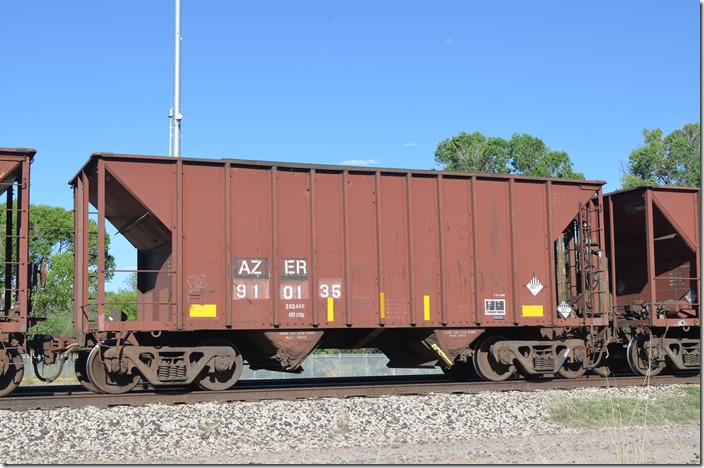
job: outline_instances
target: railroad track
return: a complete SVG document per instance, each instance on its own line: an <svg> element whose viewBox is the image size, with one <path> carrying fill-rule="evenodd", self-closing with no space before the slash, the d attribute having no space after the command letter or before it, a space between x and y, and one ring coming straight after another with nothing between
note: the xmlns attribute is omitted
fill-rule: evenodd
<svg viewBox="0 0 704 468"><path fill-rule="evenodd" d="M641 376L628 375L606 378L595 376L587 376L577 379L547 378L536 380L512 379L502 382L471 381L465 382L450 381L446 377L437 375L309 379L243 380L227 391L203 391L186 388L155 389L146 386L125 394L115 395L98 394L87 391L81 385L21 387L10 396L0 399L0 409L9 410L49 409L66 407L71 408L86 406L104 407L125 405L136 406L151 404L190 404L208 402L222 402L325 398L373 397L393 395L420 395L432 393L475 393L489 391L522 391L558 389L571 389L585 387L617 387L690 383L700 383L701 375L662 375L647 379Z"/></svg>

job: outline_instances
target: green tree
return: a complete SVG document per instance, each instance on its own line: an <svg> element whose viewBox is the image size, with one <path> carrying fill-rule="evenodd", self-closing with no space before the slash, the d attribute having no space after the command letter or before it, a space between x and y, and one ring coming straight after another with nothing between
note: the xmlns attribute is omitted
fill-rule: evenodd
<svg viewBox="0 0 704 468"><path fill-rule="evenodd" d="M462 132L455 136L439 143L435 152L435 162L445 165L444 169L450 171L509 174L507 141L496 137L487 138L478 131L471 134Z"/></svg>
<svg viewBox="0 0 704 468"><path fill-rule="evenodd" d="M444 170L483 173L513 174L537 177L584 179L584 174L572 170L572 163L567 153L563 151L553 151L540 139L527 134L514 134L510 140L506 140L499 137L486 137L478 131L470 134L462 132L454 137L441 141L438 145L435 152L435 162L444 165Z"/></svg>
<svg viewBox="0 0 704 468"><path fill-rule="evenodd" d="M71 332L72 326L73 273L74 268L73 257L73 212L60 207L44 205L30 205L29 237L29 262L38 266L46 258L46 283L37 284L32 292L32 316L45 318L30 331L32 334L46 333L58 334ZM89 264L93 274L89 275L90 280L89 288L92 293L96 292L97 282L96 274L98 253L97 236L97 223L90 219L89 230ZM114 258L109 253L110 237L106 232L105 238L106 260L106 268L112 270L115 266ZM0 226L4 226L6 213L4 205L0 205ZM0 248L0 260L4 262L5 250ZM111 278L113 274L107 273L107 279Z"/></svg>
<svg viewBox="0 0 704 468"><path fill-rule="evenodd" d="M116 308L121 309L127 316L129 320L136 320L137 316L137 273L135 272L130 275L124 282L125 286L120 288L116 291L107 291L106 294L107 312L109 313Z"/></svg>
<svg viewBox="0 0 704 468"><path fill-rule="evenodd" d="M644 185L662 185L699 186L701 177L700 170L701 139L700 132L700 122L686 124L680 129L674 131L663 138L664 133L658 128L653 130L643 129L644 143L630 153L628 166L621 179L623 188L631 188Z"/></svg>
<svg viewBox="0 0 704 468"><path fill-rule="evenodd" d="M513 174L535 177L577 179L585 179L584 174L573 170L571 161L567 153L563 151L553 151L540 139L527 134L514 134L508 142L508 152Z"/></svg>
<svg viewBox="0 0 704 468"><path fill-rule="evenodd" d="M61 251L47 257L47 279L43 288L38 284L32 295L32 316L45 319L32 328L31 332L35 334L68 334L72 329L73 270L73 251Z"/></svg>
<svg viewBox="0 0 704 468"><path fill-rule="evenodd" d="M46 256L48 269L46 283L42 288L39 284L32 295L33 309L33 317L44 317L45 321L39 323L33 328L33 333L69 333L72 328L72 309L74 269L73 256L73 237L74 223L73 212L60 207L41 205L32 205L30 209L30 261L39 264ZM89 220L89 264L91 272L89 276L89 293L94 294L97 289L97 266L98 254L97 221ZM110 237L105 233L106 269L115 269L114 257L109 253ZM112 273L106 273L106 281L112 277Z"/></svg>

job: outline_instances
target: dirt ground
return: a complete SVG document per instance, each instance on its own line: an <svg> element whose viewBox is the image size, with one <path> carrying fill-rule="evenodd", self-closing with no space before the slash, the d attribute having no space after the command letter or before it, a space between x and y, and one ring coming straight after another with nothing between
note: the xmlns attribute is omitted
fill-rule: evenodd
<svg viewBox="0 0 704 468"><path fill-rule="evenodd" d="M510 439L489 437L462 441L451 440L444 444L435 443L427 446L409 445L383 446L380 440L380 445L356 448L330 448L326 450L271 452L264 451L238 456L229 460L220 457L216 460L201 460L202 463L263 464L293 463L298 464L363 464L373 463L388 464L601 464L692 464L701 465L700 449L701 445L700 424L684 426L652 428L626 428L617 430L570 432L560 436L553 435L525 436Z"/></svg>

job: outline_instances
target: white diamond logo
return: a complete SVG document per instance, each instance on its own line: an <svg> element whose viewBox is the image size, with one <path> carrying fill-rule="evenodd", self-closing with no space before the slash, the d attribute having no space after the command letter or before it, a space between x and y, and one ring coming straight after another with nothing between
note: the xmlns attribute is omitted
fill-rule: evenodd
<svg viewBox="0 0 704 468"><path fill-rule="evenodd" d="M684 298L691 304L693 304L696 300L697 296L696 292L691 289L685 294Z"/></svg>
<svg viewBox="0 0 704 468"><path fill-rule="evenodd" d="M534 276L529 282L526 286L531 292L535 297L543 288L543 286L538 279Z"/></svg>
<svg viewBox="0 0 704 468"><path fill-rule="evenodd" d="M562 301L557 308L558 312L566 319L570 314L572 312L572 308L564 301Z"/></svg>

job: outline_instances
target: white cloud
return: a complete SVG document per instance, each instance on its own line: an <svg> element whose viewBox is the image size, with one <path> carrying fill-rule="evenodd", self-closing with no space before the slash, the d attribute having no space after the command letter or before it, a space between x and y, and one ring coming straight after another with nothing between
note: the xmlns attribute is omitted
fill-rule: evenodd
<svg viewBox="0 0 704 468"><path fill-rule="evenodd" d="M452 38L448 38L443 41L446 45L452 46L454 44L455 40Z"/></svg>
<svg viewBox="0 0 704 468"><path fill-rule="evenodd" d="M364 166L375 165L373 164L378 164L378 161L372 159L369 159L365 160L349 160L343 161L343 165Z"/></svg>
<svg viewBox="0 0 704 468"><path fill-rule="evenodd" d="M415 147L416 145L416 143L405 143L401 145L402 147L406 148L411 147Z"/></svg>

